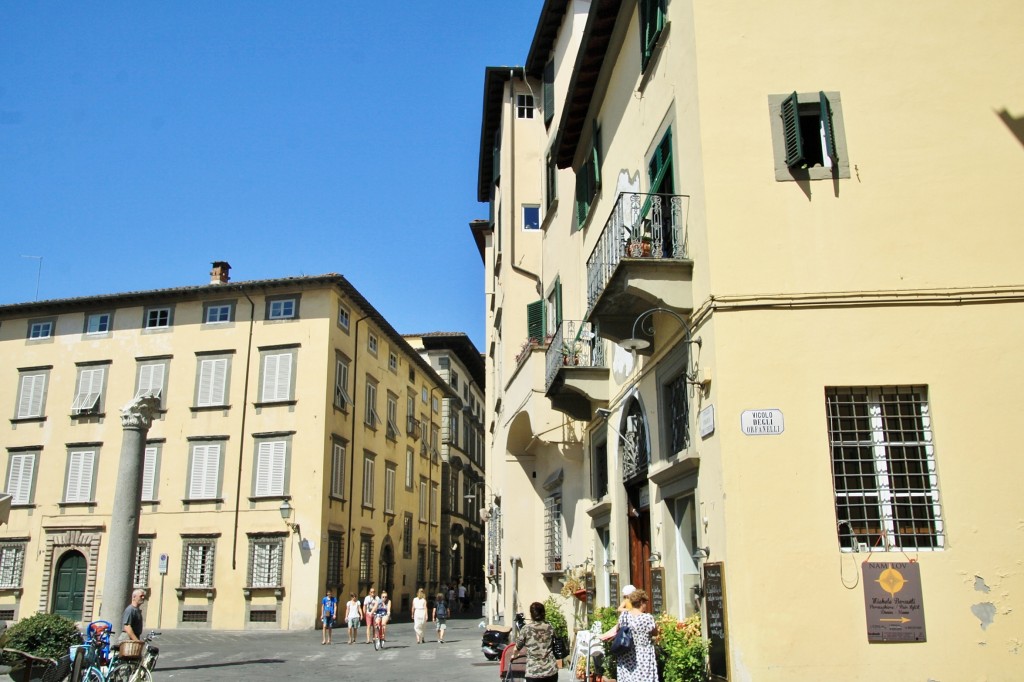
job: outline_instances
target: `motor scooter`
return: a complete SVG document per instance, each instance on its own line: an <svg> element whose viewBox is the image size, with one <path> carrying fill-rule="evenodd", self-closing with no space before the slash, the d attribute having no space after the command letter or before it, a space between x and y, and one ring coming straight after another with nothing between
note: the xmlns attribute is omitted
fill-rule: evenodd
<svg viewBox="0 0 1024 682"><path fill-rule="evenodd" d="M490 661L497 660L511 640L513 631L517 634L519 630L525 625L525 618L523 613L516 613L511 626L507 626L495 624L487 624L482 637L481 649L486 659Z"/></svg>

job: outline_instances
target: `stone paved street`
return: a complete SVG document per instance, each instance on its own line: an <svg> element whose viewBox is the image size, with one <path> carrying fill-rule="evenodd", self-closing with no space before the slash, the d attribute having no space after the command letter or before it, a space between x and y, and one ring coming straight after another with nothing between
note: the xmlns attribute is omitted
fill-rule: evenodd
<svg viewBox="0 0 1024 682"><path fill-rule="evenodd" d="M322 646L320 631L288 632L233 631L227 632L211 632L163 629L159 642L161 652L153 682L194 682L242 680L249 681L347 679L379 682L423 680L445 680L450 682L499 681L499 663L486 661L481 652L479 619L450 620L445 645L436 643L433 629L428 628L428 644L416 645L412 623L397 623L389 626L386 648L379 652L365 642L365 631L360 628L355 645L347 645L347 630L335 630L335 643L329 646ZM570 682L568 670L560 672L560 682Z"/></svg>

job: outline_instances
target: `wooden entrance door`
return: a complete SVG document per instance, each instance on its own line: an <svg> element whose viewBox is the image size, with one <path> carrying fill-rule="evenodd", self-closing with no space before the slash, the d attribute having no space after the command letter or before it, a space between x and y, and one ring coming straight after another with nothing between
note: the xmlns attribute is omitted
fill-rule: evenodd
<svg viewBox="0 0 1024 682"><path fill-rule="evenodd" d="M53 613L65 616L74 621L82 621L87 569L86 558L79 551L69 551L60 559L55 576L52 609Z"/></svg>
<svg viewBox="0 0 1024 682"><path fill-rule="evenodd" d="M651 547L650 524L650 514L649 509L635 510L629 516L630 574L630 583L636 587L645 590L649 596L651 582L650 563Z"/></svg>

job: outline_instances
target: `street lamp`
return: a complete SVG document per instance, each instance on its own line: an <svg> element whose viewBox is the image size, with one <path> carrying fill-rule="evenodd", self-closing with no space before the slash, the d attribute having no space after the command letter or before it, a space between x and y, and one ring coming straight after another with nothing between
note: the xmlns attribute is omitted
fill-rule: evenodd
<svg viewBox="0 0 1024 682"><path fill-rule="evenodd" d="M290 522L290 518L293 512L293 508L287 499L284 499L279 507L279 512L286 525L292 530L292 532L301 536L301 532L299 524Z"/></svg>
<svg viewBox="0 0 1024 682"><path fill-rule="evenodd" d="M681 325L685 333L683 344L695 344L699 349L702 345L701 337L692 338L692 330L687 320L671 309L660 307L655 307L642 312L634 321L630 338L623 340L619 345L633 353L634 361L638 352L650 348L652 342L643 336L654 338L654 327L653 316L657 313L661 313L671 316ZM687 357L686 379L689 383L699 385L709 382L711 380L706 378L705 382L698 381L696 362Z"/></svg>

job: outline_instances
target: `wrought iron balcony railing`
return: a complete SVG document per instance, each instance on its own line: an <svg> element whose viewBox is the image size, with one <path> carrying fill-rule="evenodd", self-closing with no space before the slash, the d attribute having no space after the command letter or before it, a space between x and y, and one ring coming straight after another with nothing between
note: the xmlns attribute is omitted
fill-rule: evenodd
<svg viewBox="0 0 1024 682"><path fill-rule="evenodd" d="M590 323L572 320L563 320L550 341L546 353L545 390L550 387L560 369L567 366L590 367L605 367L605 343L593 333Z"/></svg>
<svg viewBox="0 0 1024 682"><path fill-rule="evenodd" d="M624 192L619 195L609 218L587 263L588 289L588 313L592 310L623 258L688 259L687 228L688 196Z"/></svg>

